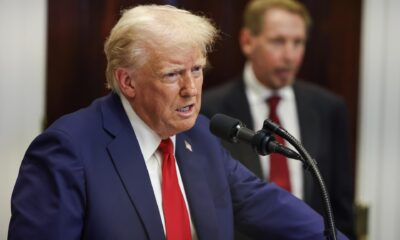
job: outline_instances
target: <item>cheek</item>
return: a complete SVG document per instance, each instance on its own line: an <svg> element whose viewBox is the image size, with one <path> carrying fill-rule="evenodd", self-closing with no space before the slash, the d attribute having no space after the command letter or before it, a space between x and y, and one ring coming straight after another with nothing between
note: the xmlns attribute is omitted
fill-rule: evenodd
<svg viewBox="0 0 400 240"><path fill-rule="evenodd" d="M295 63L300 64L301 64L302 61L304 56L305 50L305 48L303 47L300 47L296 48L296 49L294 53L295 57L294 58Z"/></svg>
<svg viewBox="0 0 400 240"><path fill-rule="evenodd" d="M296 59L296 63L297 65L301 65L303 60L304 52L303 50L301 53L299 53Z"/></svg>
<svg viewBox="0 0 400 240"><path fill-rule="evenodd" d="M166 94L165 94L161 91L160 91L156 88L143 88L143 90L146 89L146 90L139 93L138 91L138 94L142 100L141 104L149 114L154 114L163 112L166 108L166 104L168 104L168 100L166 98Z"/></svg>
<svg viewBox="0 0 400 240"><path fill-rule="evenodd" d="M269 71L275 67L279 62L279 58L272 53L264 49L255 54L255 58L256 56L254 63L258 65L258 68L262 69L263 72L268 71Z"/></svg>
<svg viewBox="0 0 400 240"><path fill-rule="evenodd" d="M164 87L164 89L158 89L148 94L149 101L154 105L157 111L163 113L163 115L168 115L172 114L175 107L177 107L179 96L179 90L178 88L174 88Z"/></svg>
<svg viewBox="0 0 400 240"><path fill-rule="evenodd" d="M253 54L254 58L258 63L259 64L265 67L268 67L272 65L270 64L273 64L278 61L279 57L279 55L276 51L272 51L268 46L263 46L259 45L256 49L255 47Z"/></svg>
<svg viewBox="0 0 400 240"><path fill-rule="evenodd" d="M203 76L197 81L196 82L196 87L200 94L201 94L203 81Z"/></svg>

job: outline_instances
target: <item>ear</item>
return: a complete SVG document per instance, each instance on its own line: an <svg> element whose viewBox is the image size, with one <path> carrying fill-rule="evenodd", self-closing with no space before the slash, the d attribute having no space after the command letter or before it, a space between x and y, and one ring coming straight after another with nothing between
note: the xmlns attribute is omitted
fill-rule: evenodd
<svg viewBox="0 0 400 240"><path fill-rule="evenodd" d="M253 51L253 47L254 37L250 30L251 29L244 28L242 30L241 28L240 34L239 41L243 54L248 57L251 53Z"/></svg>
<svg viewBox="0 0 400 240"><path fill-rule="evenodd" d="M131 71L125 68L117 68L115 72L115 77L118 83L119 88L122 94L127 98L134 98L135 96L135 86L134 79L133 79Z"/></svg>

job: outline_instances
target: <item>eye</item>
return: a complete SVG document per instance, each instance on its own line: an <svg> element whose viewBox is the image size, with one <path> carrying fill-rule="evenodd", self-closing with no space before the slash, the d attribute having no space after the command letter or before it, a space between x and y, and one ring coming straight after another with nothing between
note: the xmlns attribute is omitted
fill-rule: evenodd
<svg viewBox="0 0 400 240"><path fill-rule="evenodd" d="M192 73L194 77L198 77L202 75L203 71L203 66L199 65L198 66L194 66L191 70Z"/></svg>
<svg viewBox="0 0 400 240"><path fill-rule="evenodd" d="M178 80L180 76L179 72L175 71L171 72L169 72L163 75L163 79L167 82L174 82Z"/></svg>
<svg viewBox="0 0 400 240"><path fill-rule="evenodd" d="M282 38L274 38L270 40L270 43L275 46L280 46L284 45L285 40Z"/></svg>
<svg viewBox="0 0 400 240"><path fill-rule="evenodd" d="M295 46L297 47L301 47L305 45L305 40L301 39L296 39L294 43Z"/></svg>

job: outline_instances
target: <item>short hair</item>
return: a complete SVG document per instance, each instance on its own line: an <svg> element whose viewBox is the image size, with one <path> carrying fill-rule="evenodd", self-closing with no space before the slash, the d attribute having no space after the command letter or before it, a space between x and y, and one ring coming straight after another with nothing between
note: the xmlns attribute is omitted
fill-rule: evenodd
<svg viewBox="0 0 400 240"><path fill-rule="evenodd" d="M311 27L312 21L309 13L305 6L299 2L295 0L254 0L249 2L249 3L246 7L243 18L243 27L249 29L254 35L258 35L262 29L263 19L265 12L273 8L279 8L298 15L303 19L306 26L306 30L309 31L310 27Z"/></svg>
<svg viewBox="0 0 400 240"><path fill-rule="evenodd" d="M215 41L218 35L218 32L213 23L206 17L193 14L191 12L167 5L139 5L122 11L122 16L114 27L105 43L104 50L107 60L106 76L108 88L119 94L119 88L115 76L115 70L120 67L137 69L145 64L149 56L149 52L167 49L170 47L198 47L206 57L208 52L210 52Z"/></svg>

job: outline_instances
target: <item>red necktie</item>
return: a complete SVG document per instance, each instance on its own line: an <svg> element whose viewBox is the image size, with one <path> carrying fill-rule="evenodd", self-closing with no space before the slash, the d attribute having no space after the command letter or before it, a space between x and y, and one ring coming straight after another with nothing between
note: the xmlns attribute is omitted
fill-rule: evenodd
<svg viewBox="0 0 400 240"><path fill-rule="evenodd" d="M165 223L166 233L166 240L191 240L191 234L189 218L187 208L179 186L176 170L175 158L174 158L172 141L169 139L162 140L159 146L159 149L162 153L163 158L162 165L162 198Z"/></svg>
<svg viewBox="0 0 400 240"><path fill-rule="evenodd" d="M269 181L273 182L290 192L291 191L291 187L287 162L287 158L280 154L272 153L270 156L270 168ZM279 125L281 125L277 113L277 106L280 100L280 96L272 96L267 100L270 110L269 119L273 121ZM284 144L283 138L277 135L273 135L280 144Z"/></svg>

